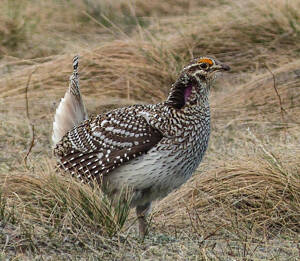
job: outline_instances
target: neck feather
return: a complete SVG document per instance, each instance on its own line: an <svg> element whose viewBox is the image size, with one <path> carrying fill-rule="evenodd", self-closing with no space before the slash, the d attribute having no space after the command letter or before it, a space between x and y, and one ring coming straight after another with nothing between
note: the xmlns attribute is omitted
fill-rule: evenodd
<svg viewBox="0 0 300 261"><path fill-rule="evenodd" d="M197 96L202 96L200 92L199 94L199 89L201 93L201 84L198 79L194 78L196 77L191 77L186 74L184 74L173 84L168 97L165 103L170 106L177 109L181 109L183 107L187 104L191 104L191 105L198 102L199 97Z"/></svg>

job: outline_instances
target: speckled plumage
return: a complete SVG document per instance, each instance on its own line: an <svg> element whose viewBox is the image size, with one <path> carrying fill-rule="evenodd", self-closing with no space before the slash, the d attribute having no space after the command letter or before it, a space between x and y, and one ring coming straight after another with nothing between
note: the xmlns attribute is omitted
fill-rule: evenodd
<svg viewBox="0 0 300 261"><path fill-rule="evenodd" d="M215 71L229 70L229 67L211 58L204 57L191 60L193 61L183 69L178 79L173 85L166 101L155 105L137 105L113 110L84 121L67 132L57 144L54 149L54 154L58 159L60 166L74 176L85 181L96 179L107 185L109 193L113 195L121 191L124 186L128 186L133 190L132 206L136 206L138 214L144 213L149 208L152 201L163 197L187 181L200 163L207 148L210 132L210 114L208 97L211 83L215 76Z"/></svg>

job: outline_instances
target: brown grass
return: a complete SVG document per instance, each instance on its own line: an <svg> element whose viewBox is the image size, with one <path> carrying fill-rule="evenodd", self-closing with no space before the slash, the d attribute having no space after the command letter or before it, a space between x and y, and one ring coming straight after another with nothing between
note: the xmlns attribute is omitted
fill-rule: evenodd
<svg viewBox="0 0 300 261"><path fill-rule="evenodd" d="M245 120L250 120L274 122L278 122L283 121L282 124L289 123L291 127L299 125L299 110L300 98L299 91L300 79L298 69L300 65L300 60L298 59L273 70L272 72L275 78L275 84L271 73L267 71L263 73L254 76L245 84L241 84L232 91L224 93L218 97L218 103L213 106L216 113L216 117L221 118L237 118ZM278 98L279 94L283 109L283 117L281 117L280 102ZM278 95L277 94L275 88L278 90ZM222 107L219 107L220 103Z"/></svg>
<svg viewBox="0 0 300 261"><path fill-rule="evenodd" d="M300 117L299 81L300 1L165 1L101 1L9 1L5 0L0 7L0 179L0 233L1 259L16 256L18 260L38 260L47 257L52 260L70 259L105 260L219 260L299 260L300 195L299 150ZM56 175L51 153L50 138L54 111L68 84L72 55L80 53L80 76L82 90L89 112L95 114L111 108L134 103L155 103L163 100L182 67L191 57L210 54L227 63L234 69L217 81L211 95L212 131L209 149L199 169L187 184L156 204L151 221L151 234L142 242L136 236L134 215L124 224L128 209L114 209L99 189L93 189L67 177ZM25 89L30 73L33 72L28 91L29 113L35 128L35 141L26 166L23 161L31 141L26 119Z"/></svg>
<svg viewBox="0 0 300 261"><path fill-rule="evenodd" d="M183 15L193 13L200 7L217 5L223 1L216 0L212 1L208 4L201 1L167 1L163 3L157 0L146 3L140 0L136 1L118 0L111 1L83 0L76 0L71 3L64 1L8 0L4 0L0 8L0 56L11 56L21 58L38 58L68 52L70 47L74 50L84 46L94 47L97 42L111 39L112 35L119 37L120 35L129 34L138 26L147 27L155 17L179 15ZM46 37L47 41L45 44L44 37Z"/></svg>
<svg viewBox="0 0 300 261"><path fill-rule="evenodd" d="M143 30L131 37L124 35L120 36L127 39L104 43L93 51L83 50L79 53L84 57L81 62L82 72L81 77L84 94L101 97L106 96L128 97L140 101L155 102L164 98L168 90L167 86L173 82L178 72L190 55L212 54L231 65L234 71L240 71L253 72L265 67L265 63L274 68L282 65L298 55L299 30L297 21L299 16L293 11L299 9L298 2L294 1L291 7L278 3L275 8L271 3L252 1L246 4L228 6L221 14L222 5L207 14L206 9L202 13L186 18L167 18L164 23L149 30ZM2 88L1 97L23 97L25 78L37 65L38 69L33 77L32 82L37 100L45 96L45 90L48 97L63 93L62 86L66 85L66 75L70 70L70 56L59 56L40 64L44 60L29 61L33 66L21 71L19 70L9 75L0 81ZM27 61L21 60L10 65L13 69L15 65L29 64ZM161 88L151 88L151 86L161 86ZM242 77L240 81L245 82ZM127 88L126 93L123 88Z"/></svg>
<svg viewBox="0 0 300 261"><path fill-rule="evenodd" d="M249 223L254 222L257 230L265 231L268 236L276 231L281 231L283 227L297 233L299 232L299 226L300 200L299 188L300 184L299 179L299 148L290 145L288 150L283 148L284 153L281 152L279 157L266 150L265 145L254 143L262 151L248 157L240 157L233 160L228 159L224 161L215 163L219 168L209 168L205 175L196 175L191 183L187 184L190 189L183 190L183 193L176 194L164 200L160 206L157 215L161 211L165 221L158 223L170 226L178 226L186 215L186 209L197 212L197 215L201 217L201 224L197 224L206 230L211 226L227 226L232 221L232 217L237 216L241 222ZM197 223L196 217L196 213L192 220ZM181 225L186 227L186 222ZM198 231L200 235L202 231Z"/></svg>

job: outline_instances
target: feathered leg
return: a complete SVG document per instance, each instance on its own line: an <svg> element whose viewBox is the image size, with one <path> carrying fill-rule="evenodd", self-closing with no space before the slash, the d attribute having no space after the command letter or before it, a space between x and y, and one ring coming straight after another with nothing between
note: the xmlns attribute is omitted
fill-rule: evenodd
<svg viewBox="0 0 300 261"><path fill-rule="evenodd" d="M151 202L149 202L144 205L138 206L136 208L136 212L138 220L139 228L139 233L142 238L144 238L148 233L148 228L147 217L151 210Z"/></svg>
<svg viewBox="0 0 300 261"><path fill-rule="evenodd" d="M70 77L70 81L68 90L65 94L64 98L62 98L60 103L56 111L53 124L53 132L52 136L53 146L55 146L61 139L72 127L76 126L80 123L88 118L88 117L82 98L80 91L78 71L78 63L79 57L75 56L73 59L73 73Z"/></svg>

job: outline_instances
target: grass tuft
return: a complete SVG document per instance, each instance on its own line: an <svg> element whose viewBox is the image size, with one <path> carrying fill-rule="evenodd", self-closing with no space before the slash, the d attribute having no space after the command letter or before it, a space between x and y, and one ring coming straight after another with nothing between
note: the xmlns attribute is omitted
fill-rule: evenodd
<svg viewBox="0 0 300 261"><path fill-rule="evenodd" d="M25 174L2 175L1 179L2 195L7 201L2 202L3 215L7 216L7 220L11 215L5 214L5 210L9 206L8 202L12 202L15 211L30 223L47 224L58 230L68 228L69 230L82 228L82 226L90 228L91 230L98 231L99 234L112 236L120 230L124 224L128 215L129 209L129 197L122 198L122 204L118 202L115 207L103 192L96 185L94 190L89 186L78 183L75 179L65 178L56 174L49 174L41 172L37 177L29 173Z"/></svg>

